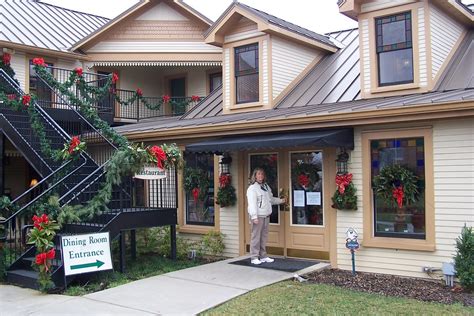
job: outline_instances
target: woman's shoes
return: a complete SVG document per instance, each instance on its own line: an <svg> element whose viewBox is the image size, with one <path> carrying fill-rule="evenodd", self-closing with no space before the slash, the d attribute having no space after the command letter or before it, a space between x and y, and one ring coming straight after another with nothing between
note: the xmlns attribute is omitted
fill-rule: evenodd
<svg viewBox="0 0 474 316"><path fill-rule="evenodd" d="M259 261L262 263L270 263L274 262L274 259L273 259L269 257L264 257L266 258L261 258Z"/></svg>
<svg viewBox="0 0 474 316"><path fill-rule="evenodd" d="M251 260L251 264L258 265L259 265L263 262L257 258L256 258Z"/></svg>

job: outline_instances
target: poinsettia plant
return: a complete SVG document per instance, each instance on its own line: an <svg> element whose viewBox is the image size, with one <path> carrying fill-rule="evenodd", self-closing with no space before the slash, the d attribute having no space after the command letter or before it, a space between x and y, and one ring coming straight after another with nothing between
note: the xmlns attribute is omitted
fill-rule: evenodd
<svg viewBox="0 0 474 316"><path fill-rule="evenodd" d="M33 244L36 248L36 256L33 265L39 269L39 276L38 281L40 289L45 291L54 287L54 285L51 279L51 272L52 261L56 255L53 241L56 234L60 227L57 223L49 218L45 213L40 216L34 215L32 219L33 221L33 228L29 234L28 244Z"/></svg>
<svg viewBox="0 0 474 316"><path fill-rule="evenodd" d="M77 157L80 153L86 149L86 143L82 141L81 141L79 136L73 136L69 142L64 144L64 148L60 151L60 157L64 160L73 158Z"/></svg>

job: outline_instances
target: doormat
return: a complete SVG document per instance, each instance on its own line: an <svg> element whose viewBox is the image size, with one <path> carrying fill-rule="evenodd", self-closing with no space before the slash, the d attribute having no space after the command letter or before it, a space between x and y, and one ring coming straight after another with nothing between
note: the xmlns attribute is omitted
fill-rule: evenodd
<svg viewBox="0 0 474 316"><path fill-rule="evenodd" d="M288 272L295 272L319 263L318 261L312 261L299 259L287 258L274 258L275 261L271 263L264 263L257 265L251 264L251 258L247 258L242 260L231 262L228 263L233 264L258 268L271 269Z"/></svg>

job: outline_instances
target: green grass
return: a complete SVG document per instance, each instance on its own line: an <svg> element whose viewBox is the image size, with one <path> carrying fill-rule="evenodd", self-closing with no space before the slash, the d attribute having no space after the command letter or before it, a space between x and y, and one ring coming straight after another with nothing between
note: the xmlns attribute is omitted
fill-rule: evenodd
<svg viewBox="0 0 474 316"><path fill-rule="evenodd" d="M215 308L205 312L200 315L418 315L474 315L474 308L465 307L461 305L446 305L435 303L428 303L410 299L405 299L358 292L332 286L319 284L297 283L289 280L266 287L261 288L234 299Z"/></svg>
<svg viewBox="0 0 474 316"><path fill-rule="evenodd" d="M79 296L99 291L107 288L111 288L128 283L133 281L150 277L199 265L204 262L185 260L178 260L174 261L156 254L144 256L139 257L135 260L128 259L126 262L126 272L122 273L115 271L102 272L95 275L88 282L82 282L78 280L70 284L67 289L63 294L74 296Z"/></svg>

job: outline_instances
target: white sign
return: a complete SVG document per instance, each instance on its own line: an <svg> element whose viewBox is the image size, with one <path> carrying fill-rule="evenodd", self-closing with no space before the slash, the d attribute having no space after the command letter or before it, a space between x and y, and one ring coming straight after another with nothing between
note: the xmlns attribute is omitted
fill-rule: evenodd
<svg viewBox="0 0 474 316"><path fill-rule="evenodd" d="M305 207L305 191L303 190L294 190L293 193L293 203L294 207Z"/></svg>
<svg viewBox="0 0 474 316"><path fill-rule="evenodd" d="M147 180L153 180L162 179L166 178L166 171L163 169L159 168L154 164L147 164L137 173L135 174L134 178L142 179Z"/></svg>
<svg viewBox="0 0 474 316"><path fill-rule="evenodd" d="M71 275L101 271L113 269L111 257L109 232L101 233L67 236L61 236L61 243L63 260L65 271L65 275Z"/></svg>
<svg viewBox="0 0 474 316"><path fill-rule="evenodd" d="M307 204L308 205L321 205L321 192L306 192Z"/></svg>

